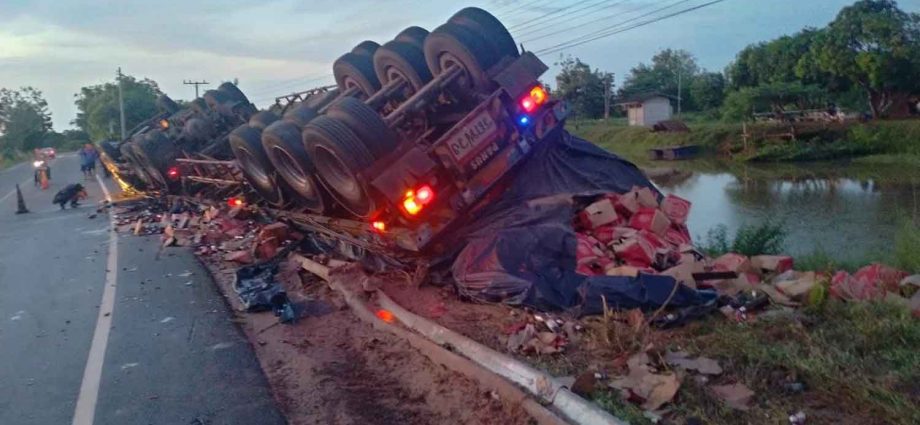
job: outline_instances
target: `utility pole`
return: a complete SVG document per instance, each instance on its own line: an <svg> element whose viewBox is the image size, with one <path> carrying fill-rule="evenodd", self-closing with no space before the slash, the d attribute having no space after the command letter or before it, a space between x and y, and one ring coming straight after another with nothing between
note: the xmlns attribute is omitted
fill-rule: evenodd
<svg viewBox="0 0 920 425"><path fill-rule="evenodd" d="M122 85L123 75L120 66L117 71L117 81L119 100L120 122L120 126L121 140L126 139L126 129L124 109L123 93L123 89Z"/></svg>
<svg viewBox="0 0 920 425"><path fill-rule="evenodd" d="M604 119L605 121L609 119L610 85L609 76L605 76L604 81Z"/></svg>
<svg viewBox="0 0 920 425"><path fill-rule="evenodd" d="M199 86L202 85L206 85L210 84L206 81L193 81L185 80L184 79L183 84L188 85L195 85L196 99L199 98Z"/></svg>
<svg viewBox="0 0 920 425"><path fill-rule="evenodd" d="M682 100L682 76L681 69L679 66L677 71L678 77L678 97L677 101L678 107L678 118L682 117L681 116Z"/></svg>

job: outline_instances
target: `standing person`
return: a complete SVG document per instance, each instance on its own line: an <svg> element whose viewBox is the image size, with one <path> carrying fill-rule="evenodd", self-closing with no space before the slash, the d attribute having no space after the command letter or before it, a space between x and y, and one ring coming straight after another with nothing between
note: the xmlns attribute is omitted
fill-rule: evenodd
<svg viewBox="0 0 920 425"><path fill-rule="evenodd" d="M81 159L81 172L83 172L85 178L89 179L94 175L95 165L98 159L98 154L92 144L88 143L78 152Z"/></svg>

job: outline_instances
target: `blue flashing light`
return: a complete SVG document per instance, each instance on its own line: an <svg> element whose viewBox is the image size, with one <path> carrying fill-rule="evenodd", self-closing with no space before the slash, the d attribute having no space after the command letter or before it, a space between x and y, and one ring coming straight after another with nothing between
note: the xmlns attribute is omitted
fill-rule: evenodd
<svg viewBox="0 0 920 425"><path fill-rule="evenodd" d="M530 118L526 115L523 115L518 118L518 123L523 126L527 126L530 122Z"/></svg>

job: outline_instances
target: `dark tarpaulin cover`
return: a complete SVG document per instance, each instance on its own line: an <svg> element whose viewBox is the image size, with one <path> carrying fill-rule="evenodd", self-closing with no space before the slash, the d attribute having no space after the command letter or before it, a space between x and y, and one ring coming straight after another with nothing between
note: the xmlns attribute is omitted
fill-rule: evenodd
<svg viewBox="0 0 920 425"><path fill-rule="evenodd" d="M653 309L665 303L674 290L669 306L684 307L702 304L712 297L675 282L673 277L641 274L637 277L587 276L576 273L576 236L571 222L575 212L574 197L614 192L623 194L635 186L655 188L636 166L588 142L563 131L559 131L547 139L522 166L501 198L481 211L474 220L454 234L462 236L463 247L452 266L452 272L460 293L475 299L529 306L541 310L571 310L579 314L597 314L603 311L603 298L611 308L630 309L634 308Z"/></svg>

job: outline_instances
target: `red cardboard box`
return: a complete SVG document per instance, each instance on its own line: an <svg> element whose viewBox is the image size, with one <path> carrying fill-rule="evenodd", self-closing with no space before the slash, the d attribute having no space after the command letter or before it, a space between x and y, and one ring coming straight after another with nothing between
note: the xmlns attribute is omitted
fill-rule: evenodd
<svg viewBox="0 0 920 425"><path fill-rule="evenodd" d="M758 255L750 258L751 264L756 270L765 270L771 272L781 273L794 268L794 262L793 258L789 256L773 255Z"/></svg>
<svg viewBox="0 0 920 425"><path fill-rule="evenodd" d="M672 222L678 224L685 224L692 204L688 201L675 195L669 194L664 199L661 205L661 209Z"/></svg>
<svg viewBox="0 0 920 425"><path fill-rule="evenodd" d="M587 228L593 229L608 224L614 223L619 219L614 206L614 203L611 199L605 198L589 205L582 211L581 216L582 224Z"/></svg>
<svg viewBox="0 0 920 425"><path fill-rule="evenodd" d="M725 271L736 272L740 274L744 272L748 272L753 270L750 260L746 256L735 253L728 253L719 257L713 261L713 267L714 271Z"/></svg>
<svg viewBox="0 0 920 425"><path fill-rule="evenodd" d="M651 208L642 208L630 218L629 226L638 229L643 229L648 230L660 236L664 236L671 224L669 219L660 210Z"/></svg>
<svg viewBox="0 0 920 425"><path fill-rule="evenodd" d="M619 244L614 246L614 250L618 258L628 265L641 268L649 268L655 258L655 250L643 239L638 237L629 239Z"/></svg>

